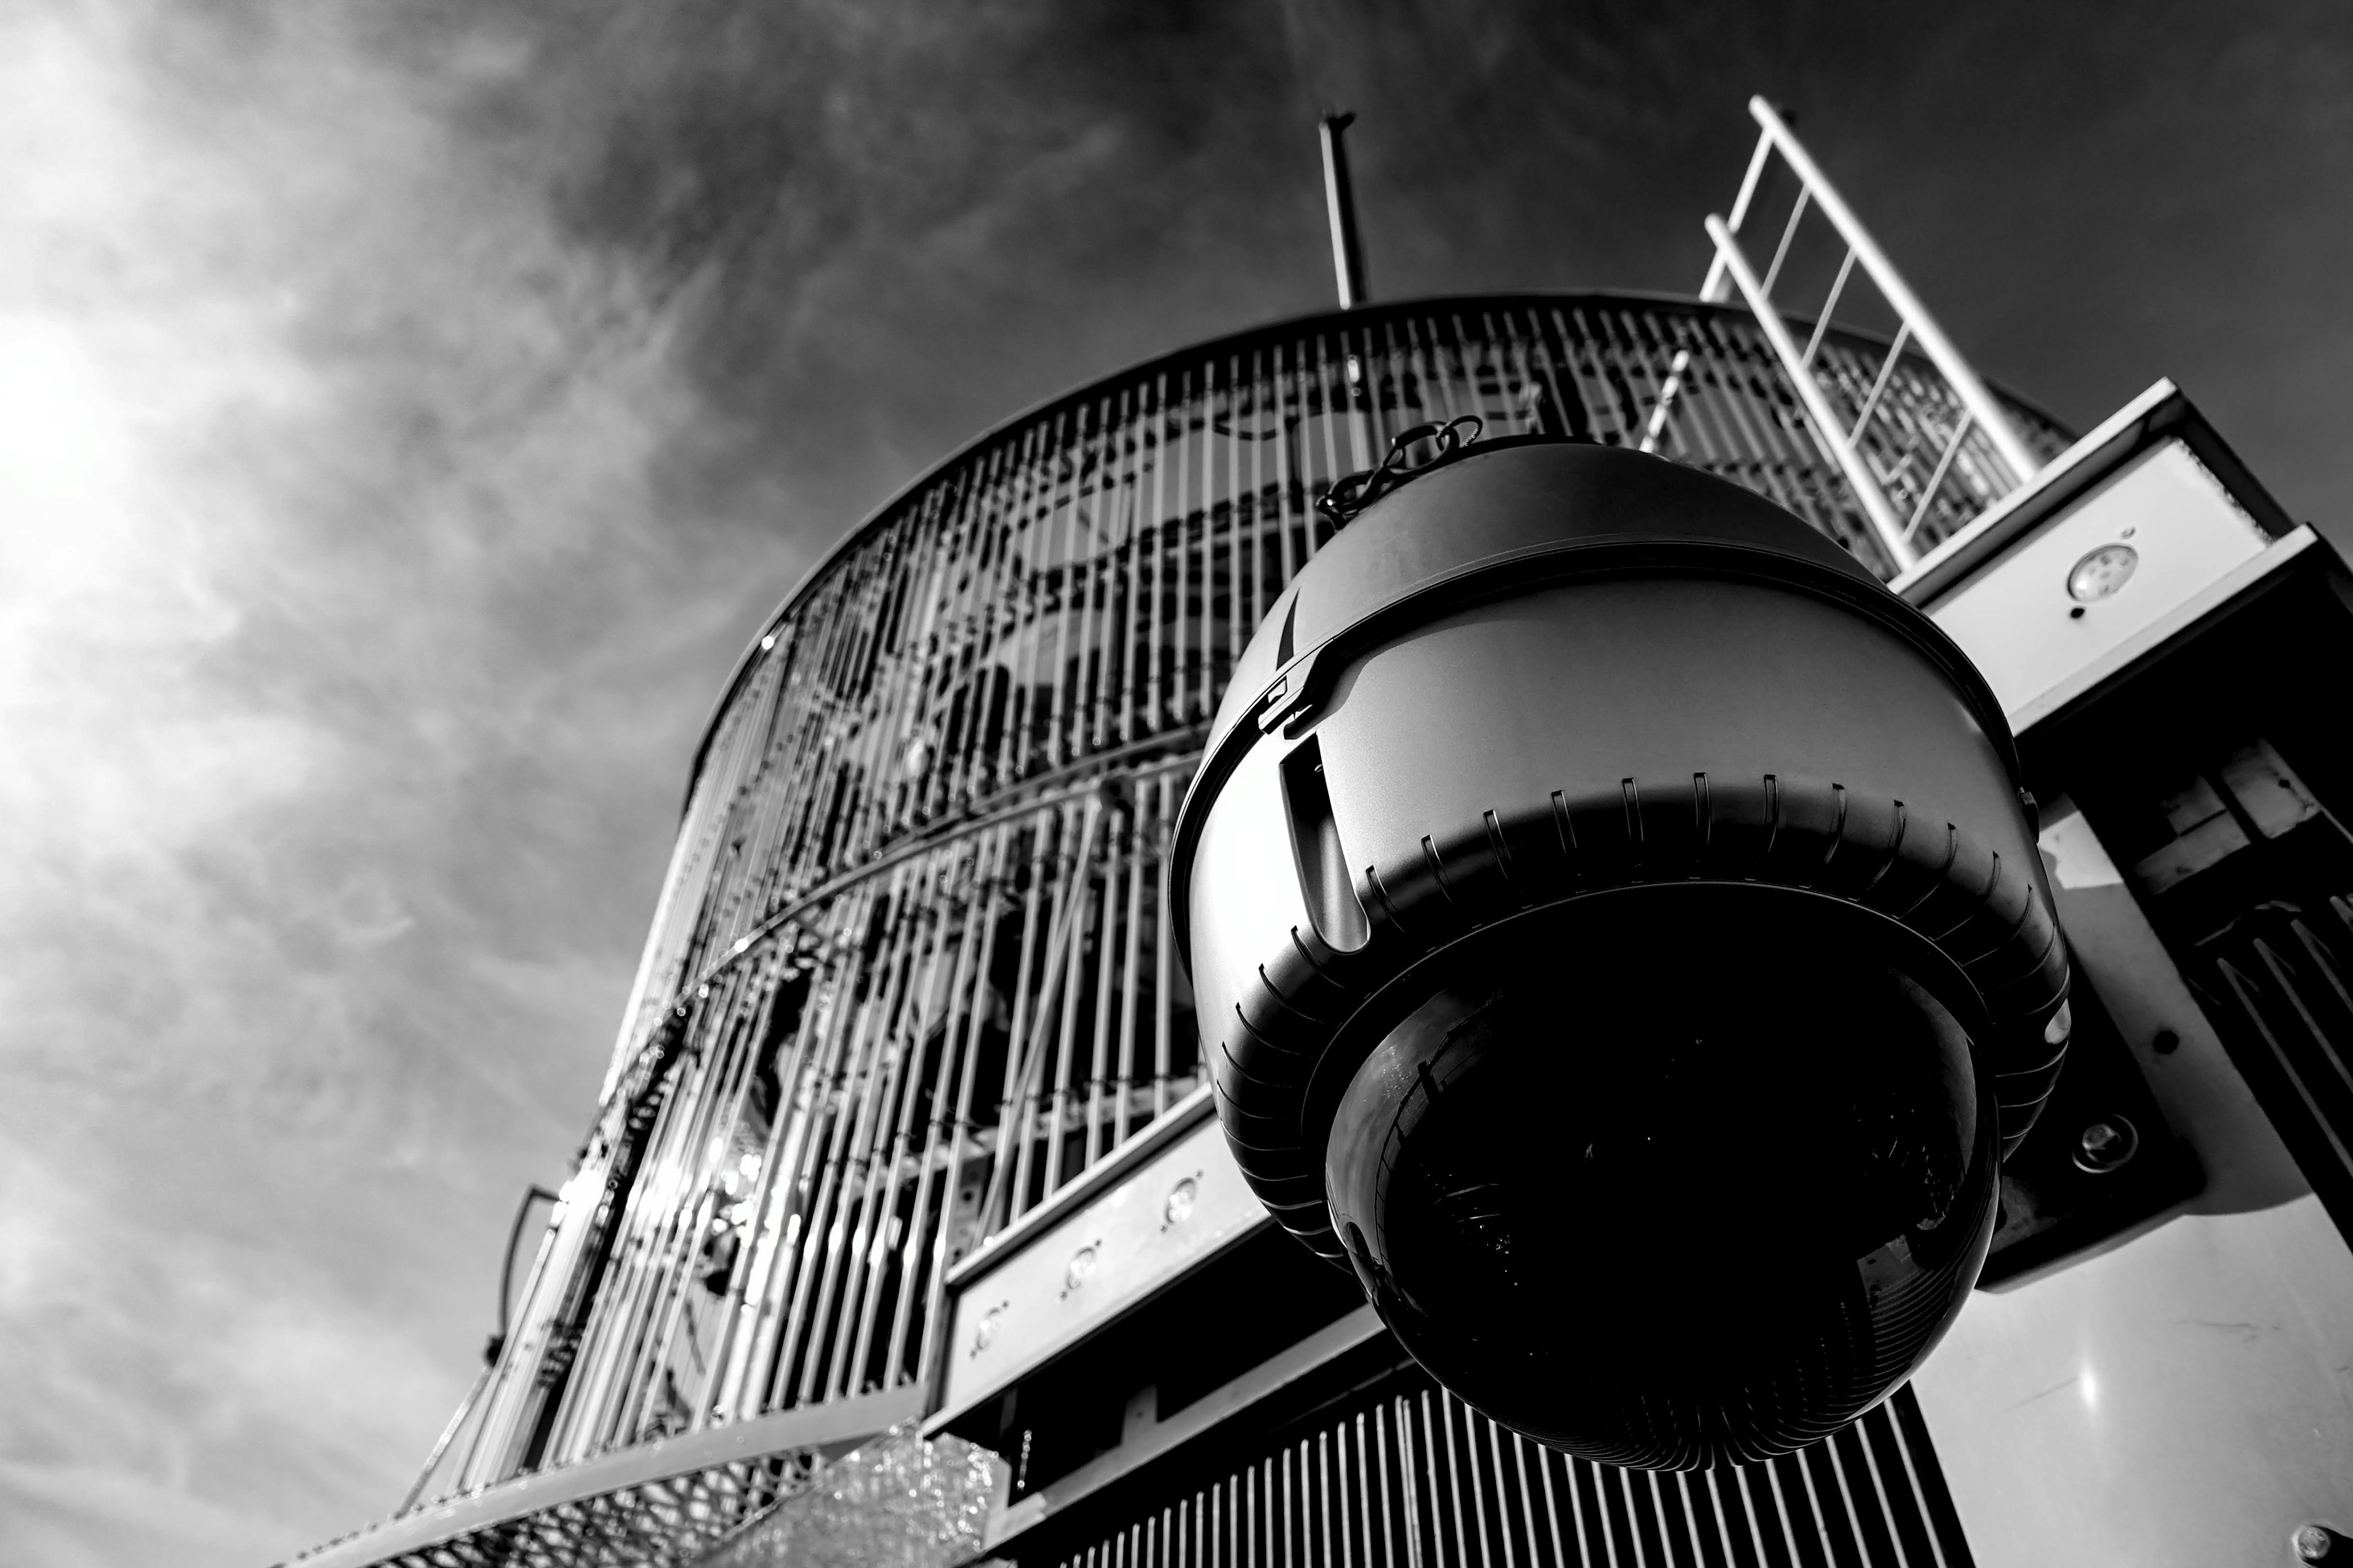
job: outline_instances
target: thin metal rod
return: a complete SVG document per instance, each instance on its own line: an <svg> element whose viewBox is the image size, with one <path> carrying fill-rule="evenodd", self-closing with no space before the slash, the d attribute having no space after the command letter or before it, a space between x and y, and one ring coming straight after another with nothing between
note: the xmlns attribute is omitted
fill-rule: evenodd
<svg viewBox="0 0 2353 1568"><path fill-rule="evenodd" d="M1916 532L1926 518L1937 492L1971 427L1972 416L1965 412L1938 462L1928 479L1905 531L1907 539Z"/></svg>
<svg viewBox="0 0 2353 1568"><path fill-rule="evenodd" d="M1763 278L1762 288L1769 297L1788 257L1810 199L1810 190L1801 188L1794 203L1771 261Z"/></svg>
<svg viewBox="0 0 2353 1568"><path fill-rule="evenodd" d="M565 1381L543 1457L548 1463L562 1463L594 1452L599 1442L597 1426L617 1377L627 1371L623 1356L651 1285L647 1258L675 1217L669 1201L678 1179L669 1154L676 1148L675 1130L694 1116L703 1087L699 1077L690 1081L682 1065L671 1069L675 1080L667 1091L649 1084L647 1093L659 1093L659 1104L645 1139L638 1172L613 1224L610 1268L578 1339L573 1371ZM712 1008L698 1003L688 1031L691 1038L705 1030Z"/></svg>
<svg viewBox="0 0 2353 1568"><path fill-rule="evenodd" d="M1124 1142L1132 1130L1135 1081L1138 1076L1137 1028L1140 994L1139 966L1145 886L1157 867L1146 846L1143 792L1139 789L1130 796L1126 815L1127 895L1124 917L1119 999L1120 1017L1113 1147Z"/></svg>
<svg viewBox="0 0 2353 1568"><path fill-rule="evenodd" d="M970 846L969 864L962 848L942 859L954 875L944 879L940 908L942 936L924 990L928 998L941 984L939 966L944 954L948 966L943 987L936 989L941 1014L936 1031L939 1042L919 1150L909 1149L917 1178L908 1219L899 1247L899 1280L882 1352L881 1384L888 1387L915 1374L905 1352L920 1282L928 1290L925 1243L932 1235L946 1235L946 1215L934 1216L934 1185L942 1171L943 1139L960 1114L951 1100L951 1082L961 1054L959 1034L966 1003L976 923L982 913L986 845ZM952 1204L956 1174L951 1163L941 1194ZM935 1031L928 1017L917 1018L918 1039L927 1041ZM962 909L957 910L953 889L960 881L965 889Z"/></svg>
<svg viewBox="0 0 2353 1568"><path fill-rule="evenodd" d="M1122 413L1117 441L1124 450L1119 498L1125 523L1119 531L1117 583L1121 608L1115 710L1107 702L1102 746L1124 745L1138 736L1137 703L1143 687L1138 658L1147 652L1140 625L1145 613L1141 502L1146 468L1155 466L1143 436L1146 424L1143 389L1131 385L1121 392Z"/></svg>
<svg viewBox="0 0 2353 1568"><path fill-rule="evenodd" d="M1021 929L1015 967L1014 1003L1004 1060L990 1190L997 1188L996 1167L1026 1156L1027 1136L1021 1133L1017 1152L1016 1103L1028 1062L1022 1047L1030 1037L1029 1014L1047 988L1043 981L1033 987L1031 974L1050 975L1054 971L1036 969L1039 944L1050 937L1055 907L1049 883L1060 855L1068 853L1077 830L1070 812L1040 809L1029 830L1027 879L1021 889ZM992 1216L986 1207L977 1217L985 1237Z"/></svg>
<svg viewBox="0 0 2353 1568"><path fill-rule="evenodd" d="M1107 837L1104 858L1104 888L1096 921L1097 941L1095 1005L1089 1077L1086 1088L1086 1125L1082 1169L1092 1166L1106 1151L1103 1125L1113 1106L1108 1102L1115 1082L1124 1094L1124 1073L1116 1071L1111 1056L1114 1011L1113 969L1121 882L1134 871L1123 851L1121 837L1116 831Z"/></svg>
<svg viewBox="0 0 2353 1568"><path fill-rule="evenodd" d="M554 1201L532 1268L526 1277L522 1306L524 1329L521 1334L514 1331L515 1315L507 1303L505 1287L512 1274L514 1240L510 1241L507 1262L501 1272L501 1303L498 1351L489 1358L488 1371L492 1374L481 1418L458 1466L458 1486L462 1487L485 1433L491 1430L505 1384L515 1374L517 1363L531 1350L530 1329L535 1322L532 1309L541 1299L543 1286L565 1240L566 1203L561 1192L548 1195ZM532 1200L528 1195L519 1209L514 1236L519 1238L522 1218ZM531 1190L533 1194L544 1190L535 1185Z"/></svg>
<svg viewBox="0 0 2353 1568"><path fill-rule="evenodd" d="M1819 310L1815 327L1804 351L1803 361L1810 367L1830 329L1838 304L1856 262L1856 253L1851 246L1846 251L1833 283Z"/></svg>
<svg viewBox="0 0 2353 1568"><path fill-rule="evenodd" d="M964 1011L958 1083L954 1105L940 1113L949 1119L950 1140L945 1162L940 1218L934 1237L924 1301L924 1325L915 1377L919 1384L931 1388L946 1347L945 1275L954 1259L951 1253L955 1196L961 1189L977 1078L978 1044L987 1012L987 990L994 957L999 910L999 878L1004 874L1011 827L1003 826L987 843L976 863L972 919L967 931L976 931L979 948L969 973L970 993L959 988L959 1005Z"/></svg>
<svg viewBox="0 0 2353 1568"><path fill-rule="evenodd" d="M487 1362L479 1373L469 1393L457 1408L437 1439L412 1485L391 1517L396 1519L405 1516L415 1509L426 1487L460 1427L473 1409L476 1402L495 1368L496 1363Z"/></svg>
<svg viewBox="0 0 2353 1568"><path fill-rule="evenodd" d="M911 875L892 889L892 919L886 956L876 965L882 983L868 1032L871 1047L844 1088L855 1097L849 1135L839 1157L834 1205L828 1220L824 1272L811 1319L810 1352L805 1363L798 1397L802 1402L836 1397L857 1307L859 1255L865 1244L874 1205L873 1154L883 1134L880 1118L897 1084L897 1069L903 1054L894 1047L895 1018L907 972L917 888Z"/></svg>
<svg viewBox="0 0 2353 1568"><path fill-rule="evenodd" d="M1182 606L1171 596L1171 543L1166 496L1172 453L1169 442L1169 378L1165 372L1155 376L1146 406L1147 428L1154 433L1151 438L1151 522L1148 527L1149 564L1145 567L1141 548L1137 556L1143 589L1149 594L1149 612L1146 617L1145 655L1149 661L1145 675L1144 731L1157 733L1170 724L1166 695L1170 675L1170 626L1182 616Z"/></svg>
<svg viewBox="0 0 2353 1568"><path fill-rule="evenodd" d="M1543 1487L1545 1513L1553 1551L1553 1562L1559 1568L1567 1568L1570 1560L1563 1545L1560 1529L1560 1510L1553 1478L1553 1452L1547 1448L1537 1446L1535 1454L1538 1476ZM1579 1559L1583 1557L1581 1529L1578 1533ZM1572 1498L1575 1490L1574 1476L1570 1475Z"/></svg>
<svg viewBox="0 0 2353 1568"><path fill-rule="evenodd" d="M1093 927L1096 901L1088 859L1083 855L1073 869L1078 902L1064 955L1065 970L1055 999L1058 1014L1055 1042L1048 1073L1038 1091L1038 1099L1046 1114L1046 1137L1039 1194L1041 1200L1060 1186L1067 1121L1071 1109L1077 1056L1076 1031L1082 977L1085 933ZM1027 1184L1016 1195L1014 1216L1026 1209Z"/></svg>
<svg viewBox="0 0 2353 1568"><path fill-rule="evenodd" d="M1320 125L1328 223L1330 231L1338 303L1342 309L1354 309L1366 300L1364 269L1352 185L1343 135L1356 116L1345 111L1324 115Z"/></svg>
<svg viewBox="0 0 2353 1568"><path fill-rule="evenodd" d="M1233 658L1238 656L1257 622L1243 597L1242 559L1243 510L1239 503L1242 489L1240 442L1205 443L1205 457L1222 446L1226 458L1222 494L1227 501L1222 530L1214 516L1206 520L1211 539L1223 532L1225 598L1228 607L1226 640L1223 661L1212 660L1205 670L1205 708L1214 712ZM1230 355L1224 360L1226 404L1229 420L1242 395L1240 357Z"/></svg>
<svg viewBox="0 0 2353 1568"><path fill-rule="evenodd" d="M1152 887L1155 925L1155 986L1153 1112L1155 1119L1166 1112L1171 1099L1174 1040L1172 967L1174 939L1170 903L1163 879L1155 878ZM1166 773L1155 783L1154 825L1155 853L1159 864L1166 866L1176 784Z"/></svg>
<svg viewBox="0 0 2353 1568"><path fill-rule="evenodd" d="M1455 1401L1451 1391L1441 1391L1439 1396L1437 1416L1444 1433L1445 1466L1449 1486L1448 1500L1451 1505L1456 1548L1456 1562L1460 1568L1472 1568L1462 1499L1462 1467L1456 1442ZM1481 1554L1483 1564L1484 1542L1481 1540Z"/></svg>
<svg viewBox="0 0 2353 1568"><path fill-rule="evenodd" d="M1911 1500L1926 1526L1936 1568L1951 1568L1950 1563L1915 1462L1905 1423L1894 1400L1886 1407L1892 1417L1895 1447L1903 1466ZM1913 1397L1907 1386L1897 1393L1896 1400Z"/></svg>
<svg viewBox="0 0 2353 1568"><path fill-rule="evenodd" d="M1496 1537L1501 1547L1504 1568L1519 1568L1511 1533L1506 1479L1503 1466L1499 1428L1493 1422L1481 1420L1485 1429L1486 1453L1482 1464L1474 1436L1470 1447L1474 1485L1473 1495L1482 1521L1482 1561L1485 1555L1485 1519L1489 1516L1484 1487L1480 1478L1483 1469L1493 1479L1495 1497Z"/></svg>
<svg viewBox="0 0 2353 1568"><path fill-rule="evenodd" d="M1771 105L1760 96L1750 99L1749 112L1812 195L1817 205L1859 257L1864 268L1898 315L1914 328L1914 335L1974 416L2019 483L2031 478L2042 466L1995 398L1926 310Z"/></svg>
<svg viewBox="0 0 2353 1568"><path fill-rule="evenodd" d="M1767 133L1759 135L1729 216L1728 227L1736 235L1743 226L1772 151L1773 138ZM1722 257L1713 258L1698 297L1709 302L1724 302L1729 296L1728 279Z"/></svg>
<svg viewBox="0 0 2353 1568"><path fill-rule="evenodd" d="M776 1116L763 1158L764 1208L755 1217L756 1283L746 1286L745 1352L742 1365L732 1373L722 1415L737 1417L759 1414L766 1407L770 1363L779 1347L779 1333L787 1304L786 1296L799 1259L796 1226L806 1222L798 1204L812 1120L801 1103L800 1088L823 1062L833 1035L829 1013L812 979L788 1056L780 1055L779 1090Z"/></svg>
<svg viewBox="0 0 2353 1568"><path fill-rule="evenodd" d="M739 1162L747 1157L756 1162L765 1157L767 1141L747 1114L759 1068L760 1050L776 996L776 964L765 963L745 977L742 994L752 999L737 1022L733 1089L715 1126L720 1137L704 1142L712 1162L704 1178L715 1221L734 1194L724 1186L732 1175L761 1181L767 1173L756 1163L751 1172L743 1171ZM755 1236L740 1206L734 1218L723 1222L736 1238L721 1290L685 1291L683 1327L691 1357L695 1352L697 1322L706 1322L713 1336L712 1352L702 1370L690 1407L689 1426L698 1428L707 1424L718 1381L733 1349L732 1330L750 1273ZM700 1268L691 1261L686 1277L708 1286ZM741 1147L748 1138L759 1142L760 1152L753 1153Z"/></svg>
<svg viewBox="0 0 2353 1568"><path fill-rule="evenodd" d="M1781 362L1815 428L1847 478L1878 537L1898 570L1910 566L1917 559L1888 500L1840 424L1817 380L1800 361L1797 346L1778 315L1773 310L1723 219L1710 214L1704 223L1729 273L1754 312L1763 332Z"/></svg>
<svg viewBox="0 0 2353 1568"><path fill-rule="evenodd" d="M792 1211L784 1216L789 1243L780 1268L768 1288L779 1307L778 1325L768 1342L754 1390L754 1406L764 1409L789 1399L797 1349L801 1343L816 1271L821 1267L818 1240L832 1205L835 1162L846 1114L836 1101L854 1079L857 1009L839 1004L856 996L868 971L868 959L854 948L836 984L836 1004L827 1008L819 1058L805 1080L809 1100L800 1121L788 1189L797 1195ZM863 929L877 895L870 889L838 904L836 937Z"/></svg>
<svg viewBox="0 0 2353 1568"><path fill-rule="evenodd" d="M708 1418L724 1421L738 1413L744 1373L756 1351L760 1329L773 1315L766 1299L766 1285L776 1263L780 1238L776 1235L777 1212L789 1201L789 1184L777 1179L786 1131L795 1121L786 1087L797 1083L814 1010L803 1005L789 1048L780 1040L771 1069L779 1087L778 1100L757 1161L758 1198L744 1230L743 1279L733 1283L730 1300L731 1343L728 1356L718 1364L712 1390L705 1394ZM770 1028L778 995L796 973L780 951L755 1028L755 1037L765 1038Z"/></svg>
<svg viewBox="0 0 2353 1568"><path fill-rule="evenodd" d="M893 1250L889 1228L896 1220L919 1089L926 1029L922 1009L936 987L939 958L949 933L943 910L953 868L949 858L940 857L918 885L923 910L922 927L908 952L908 981L895 1000L897 1017L885 1086L877 1099L878 1116L869 1152L862 1207L850 1256L852 1278L846 1287L840 1322L849 1323L851 1288L858 1300L855 1333L835 1344L835 1372L828 1377L844 1395L866 1388L878 1314ZM896 1108L887 1142L881 1119ZM888 1386L892 1380L887 1363L876 1386ZM862 1281L854 1274L862 1254L865 1268Z"/></svg>
<svg viewBox="0 0 2353 1568"><path fill-rule="evenodd" d="M1077 852L1059 897L1046 957L1047 989L1031 1026L1018 1079L1011 1087L998 1129L997 1159L980 1214L980 1235L989 1235L1013 1169L1011 1121L1017 1112L1021 1118L1019 1136L1025 1152L1029 1140L1036 1073L1043 1063L1049 1047L1046 1034L1060 1006L1063 977L1071 936L1084 905L1096 836L1104 813L1100 796L1088 799Z"/></svg>
<svg viewBox="0 0 2353 1568"><path fill-rule="evenodd" d="M1414 1404L1401 1396L1391 1406L1396 1415L1400 1502L1408 1568L1422 1568L1421 1542L1424 1538L1419 1489L1415 1466L1414 1423ZM1433 1514L1433 1526L1429 1537L1434 1548L1438 1542Z"/></svg>
<svg viewBox="0 0 2353 1568"><path fill-rule="evenodd" d="M1689 350L1679 350L1673 359L1639 446L1639 450L1645 454L1654 453L1671 417L1691 363L1691 355Z"/></svg>
<svg viewBox="0 0 2353 1568"><path fill-rule="evenodd" d="M1872 1488L1871 1500L1876 1502L1878 1518L1889 1523L1888 1538L1894 1546L1896 1561L1894 1568L1911 1568L1912 1559L1905 1545L1903 1532L1893 1528L1895 1519L1886 1486L1868 1435L1869 1422L1868 1418L1837 1436L1852 1438L1862 1455L1864 1469Z"/></svg>
<svg viewBox="0 0 2353 1568"><path fill-rule="evenodd" d="M1856 438L1861 439L1875 412L1899 365L1910 331L1909 322L1901 326L1890 347L1880 370L1851 427Z"/></svg>

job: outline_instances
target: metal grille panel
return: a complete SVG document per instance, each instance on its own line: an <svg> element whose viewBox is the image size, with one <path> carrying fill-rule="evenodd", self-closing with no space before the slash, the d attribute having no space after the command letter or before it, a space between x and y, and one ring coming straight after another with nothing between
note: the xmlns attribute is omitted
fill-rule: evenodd
<svg viewBox="0 0 2353 1568"><path fill-rule="evenodd" d="M1622 1470L1562 1456L1503 1429L1446 1394L1426 1388L1388 1398L1293 1440L1213 1484L1163 1504L1092 1545L1060 1560L1060 1568L1966 1568L1971 1561L1909 1388L1842 1434L1771 1463L1691 1473Z"/></svg>
<svg viewBox="0 0 2353 1568"><path fill-rule="evenodd" d="M649 1051L624 1079L618 1105L575 1184L602 1200L575 1248L543 1273L575 1287L514 1360L538 1362L541 1376L501 1379L484 1420L509 1451L475 1445L466 1462L484 1479L778 1409L930 1382L943 1273L986 1232L1095 1163L1197 1084L1189 1005L1167 974L1173 949L1160 895L1163 849L1189 759L1127 770L1116 794L1087 783L889 861L781 925L756 961L732 966L672 1016L657 1039L682 1043ZM593 1281L580 1259L606 1234L616 1239Z"/></svg>

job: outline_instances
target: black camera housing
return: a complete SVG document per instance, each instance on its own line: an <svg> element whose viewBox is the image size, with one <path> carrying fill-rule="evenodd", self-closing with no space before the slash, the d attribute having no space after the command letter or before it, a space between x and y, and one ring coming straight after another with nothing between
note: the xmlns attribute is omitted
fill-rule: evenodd
<svg viewBox="0 0 2353 1568"><path fill-rule="evenodd" d="M1679 1469L1788 1452L1850 1422L1894 1390L1935 1344L1974 1283L1994 1226L1997 1162L2028 1132L2064 1058L2068 973L2008 726L1983 680L1950 640L1820 532L1747 490L1659 458L1591 445L1511 440L1471 446L1364 507L1292 583L1242 656L1177 825L1169 889L1229 1147L1261 1198L1301 1242L1353 1270L1387 1324L1433 1374L1472 1405L1535 1438L1606 1463Z"/></svg>

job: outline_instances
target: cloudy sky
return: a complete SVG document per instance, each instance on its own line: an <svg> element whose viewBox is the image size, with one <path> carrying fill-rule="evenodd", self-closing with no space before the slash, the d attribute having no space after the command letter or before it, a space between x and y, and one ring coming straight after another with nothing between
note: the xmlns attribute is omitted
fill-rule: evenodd
<svg viewBox="0 0 2353 1568"><path fill-rule="evenodd" d="M742 641L811 557L902 479L981 426L1074 382L1196 337L1322 306L1329 289L1312 121L1325 103L1352 105L1372 287L1384 295L1522 286L1690 289L1705 267L1700 216L1728 203L1748 146L1747 93L1778 99L1952 332L1986 370L2085 426L2162 373L2180 379L2295 513L2348 538L2353 320L2342 275L2353 231L2353 11L2336 4L1806 5L1021 0L652 0L612 7L503 0L0 0L0 1559L14 1566L260 1564L387 1511L474 1371L515 1197L568 1173L652 905L696 729Z"/></svg>

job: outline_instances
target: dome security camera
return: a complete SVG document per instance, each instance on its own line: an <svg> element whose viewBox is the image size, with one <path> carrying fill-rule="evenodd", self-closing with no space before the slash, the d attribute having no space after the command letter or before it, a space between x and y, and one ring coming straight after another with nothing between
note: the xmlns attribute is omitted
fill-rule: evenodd
<svg viewBox="0 0 2353 1568"><path fill-rule="evenodd" d="M1515 439L1468 447L1370 501L1295 578L1241 656L1175 833L1170 893L1229 1145L1260 1198L1300 1241L1354 1271L1385 1323L1436 1379L1493 1418L1546 1444L1614 1465L1685 1469L1788 1453L1847 1425L1901 1384L1953 1321L1982 1266L1995 1222L1998 1160L2028 1131L2064 1057L2068 973L2009 729L1985 681L1937 627L1800 520L1734 484L1626 449Z"/></svg>

